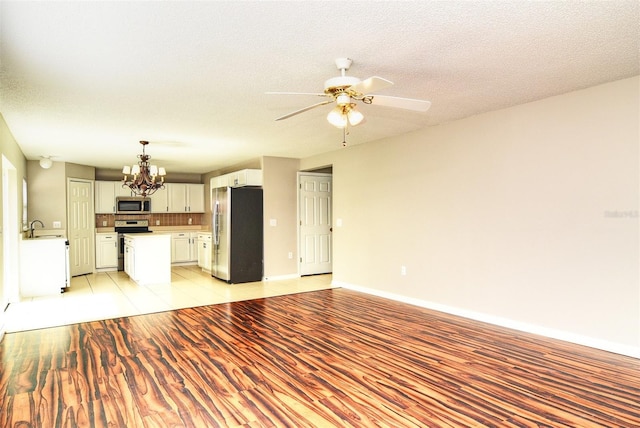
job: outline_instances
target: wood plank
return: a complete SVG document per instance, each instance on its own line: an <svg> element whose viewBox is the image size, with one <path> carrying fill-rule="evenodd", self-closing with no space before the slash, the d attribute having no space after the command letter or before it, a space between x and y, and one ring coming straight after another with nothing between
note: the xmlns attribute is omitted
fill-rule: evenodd
<svg viewBox="0 0 640 428"><path fill-rule="evenodd" d="M258 427L302 426L456 427L469 426L517 427L640 427L640 360L493 326L347 290L333 289L100 321L6 335L0 347L0 426L137 427L185 426Z"/></svg>

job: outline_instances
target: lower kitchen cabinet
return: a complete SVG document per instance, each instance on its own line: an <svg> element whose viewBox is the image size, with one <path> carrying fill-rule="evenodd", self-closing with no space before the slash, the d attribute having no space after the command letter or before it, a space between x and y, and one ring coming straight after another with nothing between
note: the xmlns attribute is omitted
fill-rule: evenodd
<svg viewBox="0 0 640 428"><path fill-rule="evenodd" d="M117 233L96 233L96 269L114 268L118 268L118 244Z"/></svg>
<svg viewBox="0 0 640 428"><path fill-rule="evenodd" d="M197 232L175 232L171 234L171 263L184 263L197 261L198 254L197 251Z"/></svg>
<svg viewBox="0 0 640 428"><path fill-rule="evenodd" d="M212 248L211 250L212 234L210 233L197 233L197 260L198 266L205 270L209 271L211 268Z"/></svg>

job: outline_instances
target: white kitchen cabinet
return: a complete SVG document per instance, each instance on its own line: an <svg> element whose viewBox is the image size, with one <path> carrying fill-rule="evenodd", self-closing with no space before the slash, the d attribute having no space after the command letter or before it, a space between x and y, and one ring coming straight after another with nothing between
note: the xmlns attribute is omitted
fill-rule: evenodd
<svg viewBox="0 0 640 428"><path fill-rule="evenodd" d="M214 189L222 187L226 187L228 185L227 182L228 178L226 174L221 176L217 176L210 179L210 189Z"/></svg>
<svg viewBox="0 0 640 428"><path fill-rule="evenodd" d="M171 283L171 235L160 233L138 233L136 234L124 235L125 241L125 272L129 275L132 280L141 285L152 284Z"/></svg>
<svg viewBox="0 0 640 428"><path fill-rule="evenodd" d="M225 187L262 186L263 182L261 169L245 169L211 178L210 183L210 188L213 189Z"/></svg>
<svg viewBox="0 0 640 428"><path fill-rule="evenodd" d="M133 238L129 237L124 237L124 271L131 279L135 281L136 279L135 266L136 268L135 259L135 248Z"/></svg>
<svg viewBox="0 0 640 428"><path fill-rule="evenodd" d="M175 232L171 234L171 259L172 263L182 263L193 262L197 260L198 253L197 252L197 232Z"/></svg>
<svg viewBox="0 0 640 428"><path fill-rule="evenodd" d="M212 233L197 233L197 262L198 266L207 271L211 269L211 251Z"/></svg>
<svg viewBox="0 0 640 428"><path fill-rule="evenodd" d="M168 193L168 212L175 213L183 213L187 212L200 213L204 212L204 184L176 183L169 183L166 185Z"/></svg>
<svg viewBox="0 0 640 428"><path fill-rule="evenodd" d="M169 211L168 204L168 194L167 185L165 185L165 189L160 189L150 196L151 202L151 213L166 213Z"/></svg>
<svg viewBox="0 0 640 428"><path fill-rule="evenodd" d="M204 184L187 184L187 196L188 202L189 212L200 213L204 213L205 209L204 198Z"/></svg>
<svg viewBox="0 0 640 428"><path fill-rule="evenodd" d="M256 186L262 186L262 170L256 169L245 169L230 174L229 185L231 187Z"/></svg>
<svg viewBox="0 0 640 428"><path fill-rule="evenodd" d="M113 182L109 181L95 181L95 214L113 214L116 212L115 201L115 190Z"/></svg>
<svg viewBox="0 0 640 428"><path fill-rule="evenodd" d="M96 269L114 268L118 268L118 244L117 233L96 233Z"/></svg>
<svg viewBox="0 0 640 428"><path fill-rule="evenodd" d="M131 196L132 194L131 190L126 187L122 187L122 181L95 181L95 214L112 214L116 213L116 198L120 196Z"/></svg>

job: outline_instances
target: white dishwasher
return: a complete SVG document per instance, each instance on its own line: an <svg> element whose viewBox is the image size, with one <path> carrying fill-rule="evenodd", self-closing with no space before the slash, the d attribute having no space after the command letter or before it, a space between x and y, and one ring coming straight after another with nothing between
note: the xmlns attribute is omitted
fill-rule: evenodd
<svg viewBox="0 0 640 428"><path fill-rule="evenodd" d="M33 297L60 294L69 284L68 241L63 237L42 237L38 238L22 240L20 244L20 291L21 297Z"/></svg>

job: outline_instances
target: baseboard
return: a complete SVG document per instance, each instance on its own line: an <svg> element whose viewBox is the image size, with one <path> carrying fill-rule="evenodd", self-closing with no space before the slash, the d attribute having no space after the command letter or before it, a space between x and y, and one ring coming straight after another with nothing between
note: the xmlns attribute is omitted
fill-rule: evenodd
<svg viewBox="0 0 640 428"><path fill-rule="evenodd" d="M265 277L262 280L266 282L283 280L294 279L300 278L300 275L296 274L289 274L285 275L281 275Z"/></svg>
<svg viewBox="0 0 640 428"><path fill-rule="evenodd" d="M517 321L509 319L440 304L397 294L337 281L332 281L333 285L389 299L470 319L516 330L593 348L640 359L640 346L630 346L598 339L569 332Z"/></svg>

